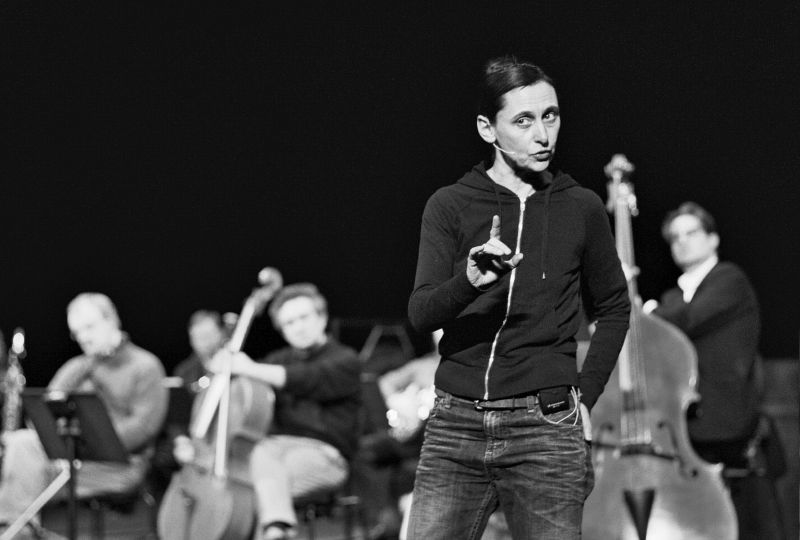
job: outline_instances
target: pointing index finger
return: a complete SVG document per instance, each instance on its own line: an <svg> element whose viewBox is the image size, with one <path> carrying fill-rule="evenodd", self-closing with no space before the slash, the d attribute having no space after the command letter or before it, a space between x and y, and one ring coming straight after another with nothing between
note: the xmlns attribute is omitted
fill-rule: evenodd
<svg viewBox="0 0 800 540"><path fill-rule="evenodd" d="M500 223L500 218L498 215L494 215L492 220L492 224L490 232L490 239L500 239L501 236L500 231L501 231L500 227L501 221Z"/></svg>

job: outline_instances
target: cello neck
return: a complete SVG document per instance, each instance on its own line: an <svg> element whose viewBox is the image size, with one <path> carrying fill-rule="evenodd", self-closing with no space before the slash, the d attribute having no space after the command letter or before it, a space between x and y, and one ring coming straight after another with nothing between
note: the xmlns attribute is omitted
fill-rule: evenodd
<svg viewBox="0 0 800 540"><path fill-rule="evenodd" d="M224 362L222 371L215 374L204 396L200 407L190 427L190 433L193 438L204 439L215 416L217 420L216 424L214 462L214 475L222 479L227 475L228 435L230 396L231 367L229 362ZM267 304L282 286L282 278L276 269L264 269L259 275L260 280L267 270L269 270L262 282L262 286L253 290L246 300L226 347L230 353L234 354L241 351L253 321L263 310Z"/></svg>
<svg viewBox="0 0 800 540"><path fill-rule="evenodd" d="M631 183L628 179L635 167L621 154L616 154L604 170L610 179L608 208L614 213L615 238L618 255L625 271L629 295L632 305L629 330L618 360L619 370L619 384L622 395L622 416L620 424L620 435L623 443L633 445L647 445L653 440L649 425L645 420L644 408L647 402L647 391L643 360L641 356L641 334L639 320L641 314L636 279L638 272L635 262L632 226L632 217L638 214L636 200Z"/></svg>
<svg viewBox="0 0 800 540"><path fill-rule="evenodd" d="M613 188L616 192L614 216L615 220L615 237L618 256L627 269L626 276L630 299L634 300L638 298L636 276L637 268L635 263L632 228L632 217L635 213L635 196L629 182L618 179L613 183Z"/></svg>

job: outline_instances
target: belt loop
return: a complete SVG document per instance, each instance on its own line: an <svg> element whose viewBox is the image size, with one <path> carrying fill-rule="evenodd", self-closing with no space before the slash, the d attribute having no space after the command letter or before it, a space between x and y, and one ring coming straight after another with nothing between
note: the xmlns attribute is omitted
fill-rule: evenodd
<svg viewBox="0 0 800 540"><path fill-rule="evenodd" d="M527 406L527 412L533 412L535 408L537 401L537 399L535 395L531 394L531 395L526 396Z"/></svg>
<svg viewBox="0 0 800 540"><path fill-rule="evenodd" d="M450 409L451 407L451 400L452 396L450 393L444 392L444 396L442 398L443 404L446 409Z"/></svg>

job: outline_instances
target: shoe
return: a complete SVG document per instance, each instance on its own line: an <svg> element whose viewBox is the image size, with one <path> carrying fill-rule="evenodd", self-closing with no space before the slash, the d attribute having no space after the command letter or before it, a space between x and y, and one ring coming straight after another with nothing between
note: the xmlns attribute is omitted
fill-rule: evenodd
<svg viewBox="0 0 800 540"><path fill-rule="evenodd" d="M275 522L263 525L261 529L260 540L288 540L296 537L296 532L292 526L286 523L280 522Z"/></svg>
<svg viewBox="0 0 800 540"><path fill-rule="evenodd" d="M367 540L398 540L399 536L399 531L390 529L384 524L378 524L369 529L366 536Z"/></svg>
<svg viewBox="0 0 800 540"><path fill-rule="evenodd" d="M13 538L13 540L59 540L65 538L43 528L39 525L31 522L28 522ZM9 528L10 524L6 522L2 522L0 525L0 535L4 534L7 529Z"/></svg>
<svg viewBox="0 0 800 540"><path fill-rule="evenodd" d="M376 524L370 528L367 534L368 540L397 540L399 536L401 521L400 517L394 509L389 508L381 510Z"/></svg>

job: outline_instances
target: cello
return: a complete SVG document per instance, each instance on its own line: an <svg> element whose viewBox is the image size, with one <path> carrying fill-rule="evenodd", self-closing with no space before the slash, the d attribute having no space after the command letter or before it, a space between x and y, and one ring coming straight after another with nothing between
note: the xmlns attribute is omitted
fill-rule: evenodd
<svg viewBox="0 0 800 540"><path fill-rule="evenodd" d="M582 528L584 540L735 540L738 533L734 506L721 478L722 465L708 463L700 459L691 447L686 424L687 407L697 399L697 355L691 342L676 326L644 312L637 291L630 216L637 215L636 200L628 178L635 167L618 153L604 169L609 179L609 209L614 213L617 250L626 272L631 305L630 327L615 369L604 391L592 411L595 486L585 503Z"/></svg>
<svg viewBox="0 0 800 540"><path fill-rule="evenodd" d="M159 537L165 540L243 540L251 538L256 515L255 498L249 475L249 456L254 445L266 434L271 421L274 407L274 392L269 385L243 377L231 378L230 364L226 363L223 371L214 375L208 386L197 395L189 431L196 456L175 473L165 493L159 510L157 526ZM246 300L226 347L232 354L241 351L252 322L282 286L282 279L277 269L265 268L259 274L260 287L253 290Z"/></svg>

